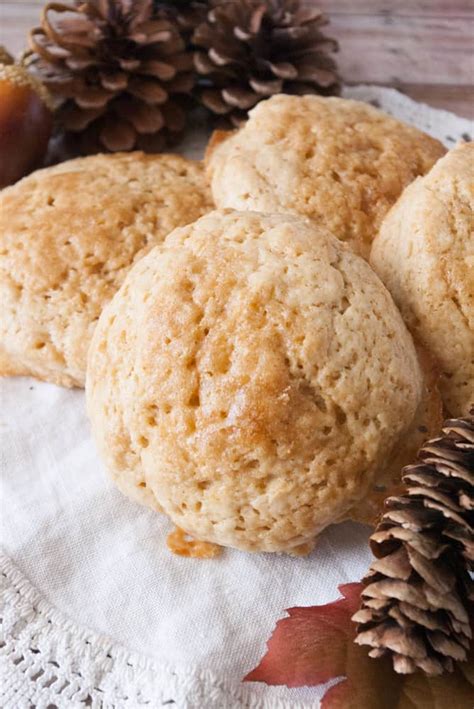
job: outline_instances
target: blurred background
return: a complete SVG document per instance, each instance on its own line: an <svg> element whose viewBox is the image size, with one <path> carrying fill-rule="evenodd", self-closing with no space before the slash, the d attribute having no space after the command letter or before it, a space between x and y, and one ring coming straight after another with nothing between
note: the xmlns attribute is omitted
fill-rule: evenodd
<svg viewBox="0 0 474 709"><path fill-rule="evenodd" d="M340 41L338 60L343 80L347 83L372 83L395 87L415 99L439 107L447 109L474 120L474 0L309 0L308 4L319 7L331 18L327 33ZM4 44L11 52L18 53L24 48L29 29L38 23L42 0L0 0L0 44Z"/></svg>

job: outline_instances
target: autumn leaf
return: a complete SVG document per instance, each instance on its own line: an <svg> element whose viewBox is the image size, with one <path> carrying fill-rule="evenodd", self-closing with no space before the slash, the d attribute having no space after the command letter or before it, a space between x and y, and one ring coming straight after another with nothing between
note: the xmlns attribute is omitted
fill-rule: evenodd
<svg viewBox="0 0 474 709"><path fill-rule="evenodd" d="M272 685L285 685L289 687L316 686L338 678L339 682L327 690L321 702L321 709L388 709L474 709L474 657L472 651L467 663L459 664L454 672L437 677L429 677L420 672L410 675L396 674L389 659L370 659L366 648L354 644L356 626L350 619L360 605L360 593L363 587L360 583L345 584L339 588L343 598L322 606L288 608L288 617L279 621L268 643L268 650L258 666L245 677L245 681L257 681Z"/></svg>

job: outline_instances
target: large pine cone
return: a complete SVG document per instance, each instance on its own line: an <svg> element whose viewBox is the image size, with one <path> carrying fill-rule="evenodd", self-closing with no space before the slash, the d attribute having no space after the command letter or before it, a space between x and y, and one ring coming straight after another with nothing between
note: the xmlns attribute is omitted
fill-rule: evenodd
<svg viewBox="0 0 474 709"><path fill-rule="evenodd" d="M26 60L29 69L39 76L59 102L58 123L67 132L81 134L80 152L130 150L135 148L158 149L184 129L186 116L185 97L193 88L194 76L191 53L187 52L177 24L167 13L154 12L152 0L78 0L72 4L48 3L43 9L41 27L33 29L30 36L31 51Z"/></svg>
<svg viewBox="0 0 474 709"><path fill-rule="evenodd" d="M467 418L450 420L445 423L442 437L429 441L420 451L418 463L405 468L403 480L407 488L406 494L388 499L386 512L371 539L372 550L377 558L364 581L366 586L362 593L362 607L353 618L359 625L356 643L372 647L369 653L372 657L391 656L395 671L408 674L419 668L431 675L453 670L454 661L465 661L472 634L469 617L474 599L473 582L469 573L474 564L474 408Z"/></svg>
<svg viewBox="0 0 474 709"><path fill-rule="evenodd" d="M206 20L197 27L193 35L193 43L196 49L195 66L202 78L200 96L203 104L214 113L225 116L231 124L238 126L246 119L248 110L259 101L277 93L328 95L338 93L340 87L334 59L327 53L336 51L338 46L336 41L325 36L319 29L328 22L320 10L301 6L300 0L226 0L222 1L210 0Z"/></svg>

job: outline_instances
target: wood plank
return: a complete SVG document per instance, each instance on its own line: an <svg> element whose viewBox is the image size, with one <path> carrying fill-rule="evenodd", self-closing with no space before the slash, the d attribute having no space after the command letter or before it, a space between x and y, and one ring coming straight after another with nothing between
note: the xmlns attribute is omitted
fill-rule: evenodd
<svg viewBox="0 0 474 709"><path fill-rule="evenodd" d="M339 63L342 76L346 81L355 82L361 81L391 84L405 80L411 83L446 84L473 84L473 49L474 23L456 18L411 18L408 24L403 18L387 16L337 15L332 18L330 33L340 41Z"/></svg>
<svg viewBox="0 0 474 709"><path fill-rule="evenodd" d="M473 13L472 0L394 0L358 0L307 0L309 5L315 5L330 15L343 13L348 14L387 14L401 16L448 16L452 17L461 16L471 17Z"/></svg>

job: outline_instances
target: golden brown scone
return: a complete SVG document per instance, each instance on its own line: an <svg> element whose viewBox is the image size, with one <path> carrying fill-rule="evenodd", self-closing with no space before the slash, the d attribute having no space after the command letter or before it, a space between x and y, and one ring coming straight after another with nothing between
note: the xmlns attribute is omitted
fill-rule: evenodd
<svg viewBox="0 0 474 709"><path fill-rule="evenodd" d="M330 97L277 95L253 108L246 126L226 138L220 131L212 140L205 158L216 206L270 212L299 213L317 220L364 258L368 258L371 242L385 214L399 196L405 186L418 176L425 174L446 151L438 141L362 102Z"/></svg>
<svg viewBox="0 0 474 709"><path fill-rule="evenodd" d="M118 288L130 266L161 241L176 227L193 221L211 208L211 200L201 164L173 155L146 155L141 152L110 155L98 155L66 162L54 167L38 171L0 193L0 301L2 305L0 353L0 375L29 375L65 386L84 386L86 355L92 333L102 309Z"/></svg>
<svg viewBox="0 0 474 709"><path fill-rule="evenodd" d="M402 483L402 471L405 466L415 462L418 451L427 440L439 435L443 421L442 404L438 387L439 377L439 372L432 359L424 349L417 345L417 353L423 376L423 385L422 396L416 413L409 428L378 471L366 496L344 516L349 519L374 526L384 509L384 501L388 496L402 493L406 489Z"/></svg>
<svg viewBox="0 0 474 709"><path fill-rule="evenodd" d="M411 425L422 397L422 375L413 342L390 296L369 265L316 223L295 216L215 211L174 232L131 270L123 285L102 314L89 353L86 391L89 413L98 447L117 486L129 496L163 509L179 527L194 538L251 551L308 552L318 531L341 517L363 497L394 445Z"/></svg>
<svg viewBox="0 0 474 709"><path fill-rule="evenodd" d="M436 164L429 174L410 185L387 216L374 243L371 255L371 263L391 292L401 311L410 330L431 353L437 361L441 371L440 388L444 403L449 413L454 416L466 414L474 401L474 143L468 143L455 148Z"/></svg>

